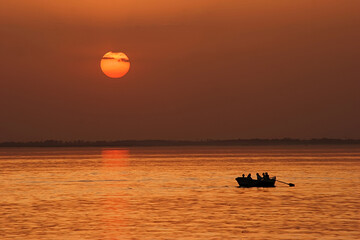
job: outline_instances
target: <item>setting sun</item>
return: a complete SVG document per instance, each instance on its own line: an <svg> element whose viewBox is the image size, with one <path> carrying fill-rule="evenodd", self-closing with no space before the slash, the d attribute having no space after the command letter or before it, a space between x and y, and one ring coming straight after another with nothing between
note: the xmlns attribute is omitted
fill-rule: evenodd
<svg viewBox="0 0 360 240"><path fill-rule="evenodd" d="M128 73L130 67L130 63L129 59L126 54L125 54L121 52L108 52L102 57L100 65L102 70L105 75L111 78L120 78L127 74L127 71Z"/></svg>

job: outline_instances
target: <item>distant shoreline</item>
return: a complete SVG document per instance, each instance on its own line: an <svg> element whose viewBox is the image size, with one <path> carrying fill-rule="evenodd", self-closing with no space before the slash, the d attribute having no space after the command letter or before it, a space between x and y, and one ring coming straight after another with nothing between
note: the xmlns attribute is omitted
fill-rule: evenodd
<svg viewBox="0 0 360 240"><path fill-rule="evenodd" d="M213 139L193 141L189 140L129 140L107 141L66 141L52 140L40 141L18 142L4 142L0 143L0 147L4 148L7 147L140 147L173 146L268 146L291 145L356 145L360 144L360 139L332 139L328 138L306 139L301 139L283 138L281 139L240 139L218 140L213 140Z"/></svg>

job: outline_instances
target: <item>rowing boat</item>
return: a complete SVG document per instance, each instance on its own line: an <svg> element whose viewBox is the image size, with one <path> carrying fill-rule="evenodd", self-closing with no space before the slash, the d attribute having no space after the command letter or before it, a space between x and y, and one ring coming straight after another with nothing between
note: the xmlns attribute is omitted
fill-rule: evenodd
<svg viewBox="0 0 360 240"><path fill-rule="evenodd" d="M241 177L237 177L235 180L237 181L240 187L275 187L276 177L273 177L269 179L256 180L249 178Z"/></svg>

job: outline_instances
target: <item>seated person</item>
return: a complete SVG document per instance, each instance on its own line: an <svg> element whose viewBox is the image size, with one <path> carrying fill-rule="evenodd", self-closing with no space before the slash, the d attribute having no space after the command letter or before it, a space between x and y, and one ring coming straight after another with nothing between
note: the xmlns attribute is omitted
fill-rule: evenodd
<svg viewBox="0 0 360 240"><path fill-rule="evenodd" d="M259 173L256 173L257 179L259 182L260 180L261 182L262 178Z"/></svg>
<svg viewBox="0 0 360 240"><path fill-rule="evenodd" d="M264 180L269 180L270 178L268 173L266 171L265 173Z"/></svg>

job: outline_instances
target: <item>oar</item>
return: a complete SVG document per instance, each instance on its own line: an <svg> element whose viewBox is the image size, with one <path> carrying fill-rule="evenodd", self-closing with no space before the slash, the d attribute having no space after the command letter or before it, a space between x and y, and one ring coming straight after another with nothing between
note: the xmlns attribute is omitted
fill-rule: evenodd
<svg viewBox="0 0 360 240"><path fill-rule="evenodd" d="M292 183L288 183L278 180L276 180L276 181L289 185L290 187L294 187L296 185Z"/></svg>

